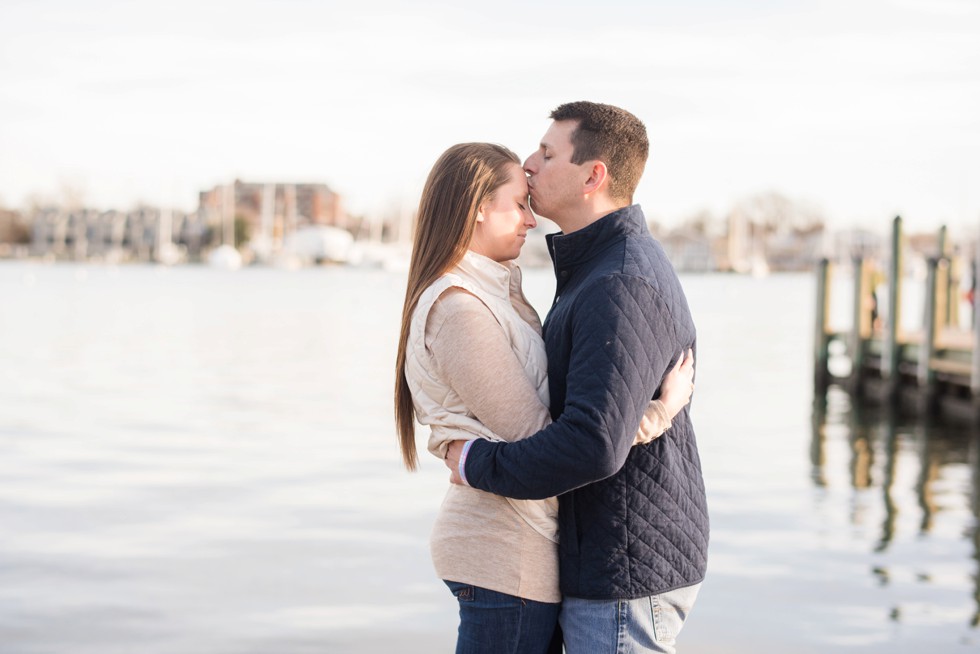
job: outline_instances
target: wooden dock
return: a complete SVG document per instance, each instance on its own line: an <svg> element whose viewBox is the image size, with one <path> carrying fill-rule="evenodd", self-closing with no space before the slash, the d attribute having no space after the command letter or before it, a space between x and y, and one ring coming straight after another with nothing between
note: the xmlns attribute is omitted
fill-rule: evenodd
<svg viewBox="0 0 980 654"><path fill-rule="evenodd" d="M936 255L928 258L921 329L911 331L902 329L896 317L901 317L903 266L902 220L899 216L893 221L890 259L885 280L887 293L879 294L875 278L884 275L860 256L852 259L853 277L851 328L846 331L834 331L829 324L833 266L827 259L821 260L817 272L817 297L814 351L815 391L821 398L832 383L844 387L857 401L901 404L903 408L931 416L966 419L980 425L980 328L980 302L973 302L971 328L959 328L959 261L948 256L945 228L940 230Z"/></svg>

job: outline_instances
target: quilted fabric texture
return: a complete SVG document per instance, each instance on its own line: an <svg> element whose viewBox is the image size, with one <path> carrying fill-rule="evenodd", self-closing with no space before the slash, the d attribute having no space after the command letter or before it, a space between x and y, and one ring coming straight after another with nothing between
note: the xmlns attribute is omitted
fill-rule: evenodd
<svg viewBox="0 0 980 654"><path fill-rule="evenodd" d="M471 486L509 497L534 498L560 495L560 557L561 590L565 595L591 599L631 599L655 594L703 581L706 567L709 525L703 479L694 431L687 408L674 418L671 430L647 445L631 447L643 410L682 351L696 347L695 327L681 286L662 248L648 232L642 210L636 205L618 211L573 234L548 237L557 279L556 300L544 324L553 424L528 439L513 444L474 442L465 464L467 479Z"/></svg>

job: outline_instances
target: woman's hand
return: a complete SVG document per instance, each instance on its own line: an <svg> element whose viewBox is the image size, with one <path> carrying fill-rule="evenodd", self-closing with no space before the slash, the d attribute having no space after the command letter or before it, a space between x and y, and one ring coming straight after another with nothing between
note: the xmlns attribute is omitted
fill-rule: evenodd
<svg viewBox="0 0 980 654"><path fill-rule="evenodd" d="M673 419L689 402L694 389L693 377L694 373L694 360L693 351L689 349L686 355L682 354L674 368L670 371L663 382L659 399L663 404L669 417Z"/></svg>
<svg viewBox="0 0 980 654"><path fill-rule="evenodd" d="M644 445L658 438L671 427L672 420L690 400L693 389L694 360L692 351L688 350L687 354L682 353L674 367L664 379L659 398L650 402L643 416L633 444Z"/></svg>

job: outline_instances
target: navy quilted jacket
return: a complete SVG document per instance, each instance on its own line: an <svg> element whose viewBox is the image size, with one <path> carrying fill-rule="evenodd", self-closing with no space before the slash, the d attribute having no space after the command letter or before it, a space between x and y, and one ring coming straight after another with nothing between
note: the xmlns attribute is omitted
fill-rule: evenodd
<svg viewBox="0 0 980 654"><path fill-rule="evenodd" d="M645 408L682 351L695 347L695 329L681 285L661 246L650 235L640 206L634 205L619 210L574 233L551 235L548 241L557 277L556 300L544 324L553 424L529 438L515 443L473 442L464 466L469 485L504 496L537 499L560 494L560 576L563 595L592 599L631 599L663 592L702 581L706 567L709 528L705 492L694 431L687 408L675 417L670 431L646 446L631 447Z"/></svg>

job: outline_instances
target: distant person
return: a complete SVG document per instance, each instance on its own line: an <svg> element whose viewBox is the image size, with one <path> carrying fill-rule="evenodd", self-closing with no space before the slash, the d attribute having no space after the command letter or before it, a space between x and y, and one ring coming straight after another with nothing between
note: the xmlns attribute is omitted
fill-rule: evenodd
<svg viewBox="0 0 980 654"><path fill-rule="evenodd" d="M867 304L870 315L870 328L873 333L881 330L883 326L883 322L881 314L881 305L879 297L879 286L886 280L875 259L870 259L867 266L869 271L867 279L868 279L869 294L867 300ZM856 274L861 274L861 270L858 266Z"/></svg>
<svg viewBox="0 0 980 654"><path fill-rule="evenodd" d="M675 639L694 604L706 570L709 524L698 448L688 410L678 413L664 438L633 448L634 435L650 399L657 396L679 353L695 347L695 328L681 285L662 248L650 235L642 209L631 201L648 157L646 127L634 116L621 108L588 102L574 102L558 107L537 151L525 163L533 212L555 222L564 232L548 238L557 278L556 299L544 325L553 424L528 438L508 444L480 439L451 444L447 460L457 482L507 497L530 499L559 495L560 584L563 597L560 622L568 654L601 654L617 652L675 652Z"/></svg>
<svg viewBox="0 0 980 654"><path fill-rule="evenodd" d="M878 331L881 325L880 321L878 297L876 288L872 287L870 293L870 322L872 331Z"/></svg>
<svg viewBox="0 0 980 654"><path fill-rule="evenodd" d="M435 164L421 193L396 365L395 410L403 458L408 469L416 469L415 420L431 427L429 451L443 459L452 440L477 438L514 441L549 425L547 366L538 316L522 294L520 270L514 262L536 221L529 208L526 176L516 155L499 145L468 143L450 147ZM560 653L557 500L512 500L463 486L450 485L431 535L431 553L436 571L458 599L460 618L456 651L461 654ZM682 358L667 377L659 400L646 403L641 433L634 424L634 441L646 443L663 433L689 400L693 385L693 355Z"/></svg>

